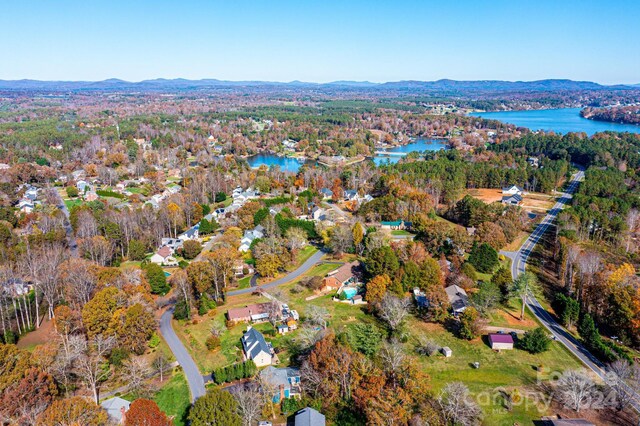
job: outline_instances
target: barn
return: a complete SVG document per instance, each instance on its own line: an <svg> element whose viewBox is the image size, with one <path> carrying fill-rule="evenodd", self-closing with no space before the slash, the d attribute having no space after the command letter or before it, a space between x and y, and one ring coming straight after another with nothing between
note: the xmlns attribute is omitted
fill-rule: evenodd
<svg viewBox="0 0 640 426"><path fill-rule="evenodd" d="M512 350L514 346L514 342L513 337L509 334L493 333L489 335L489 341L490 347L494 350Z"/></svg>

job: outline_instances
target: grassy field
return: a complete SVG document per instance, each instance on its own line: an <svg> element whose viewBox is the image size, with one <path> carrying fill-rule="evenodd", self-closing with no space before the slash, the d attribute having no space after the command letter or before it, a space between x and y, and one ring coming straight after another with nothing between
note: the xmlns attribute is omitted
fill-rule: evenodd
<svg viewBox="0 0 640 426"><path fill-rule="evenodd" d="M186 416L190 403L190 394L186 380L182 372L175 372L171 378L165 381L165 383L155 395L154 400L162 411L169 416L173 416L173 425L178 426L182 426L186 424Z"/></svg>
<svg viewBox="0 0 640 426"><path fill-rule="evenodd" d="M405 230L392 230L391 233L391 235L398 236L412 236L415 235Z"/></svg>
<svg viewBox="0 0 640 426"><path fill-rule="evenodd" d="M534 391L539 379L548 380L551 372L560 372L570 368L580 368L580 364L559 342L552 342L550 350L542 354L535 355L519 350L496 352L490 349L484 338L478 338L472 341L460 340L440 325L427 323L412 318L407 325L412 337L406 344L407 353L413 352L415 339L420 336L427 336L435 341L441 346L447 346L452 349L453 354L449 359L439 354L430 357L424 356L416 356L416 361L421 368L430 375L432 390L437 394L448 382L461 381L468 386L472 394L479 401L484 413L484 424L495 425L531 424L532 420L539 419L545 412L540 405L540 412L536 399L524 397ZM515 406L509 413L502 405L502 400L499 396L499 389L504 389L511 393L516 388L523 397L523 404ZM471 365L475 362L479 362L480 366L477 370ZM538 365L543 365L542 373L538 371Z"/></svg>
<svg viewBox="0 0 640 426"><path fill-rule="evenodd" d="M238 281L238 288L241 289L247 288L250 287L251 276L248 276L244 277Z"/></svg>

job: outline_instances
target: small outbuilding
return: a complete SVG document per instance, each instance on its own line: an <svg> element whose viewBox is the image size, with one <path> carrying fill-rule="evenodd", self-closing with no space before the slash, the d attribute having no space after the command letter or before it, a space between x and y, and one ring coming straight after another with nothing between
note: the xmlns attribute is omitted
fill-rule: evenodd
<svg viewBox="0 0 640 426"><path fill-rule="evenodd" d="M441 353L447 358L452 356L452 350L448 347L442 347L441 349Z"/></svg>
<svg viewBox="0 0 640 426"><path fill-rule="evenodd" d="M488 336L491 349L496 350L512 350L514 347L514 342L513 337L509 334L493 333Z"/></svg>

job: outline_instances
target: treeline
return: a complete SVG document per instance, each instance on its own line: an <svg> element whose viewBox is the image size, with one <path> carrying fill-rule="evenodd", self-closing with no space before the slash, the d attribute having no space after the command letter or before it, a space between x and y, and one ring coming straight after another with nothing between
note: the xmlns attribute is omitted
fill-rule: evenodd
<svg viewBox="0 0 640 426"><path fill-rule="evenodd" d="M251 378L255 376L258 370L256 365L253 360L248 360L243 362L230 365L221 368L215 369L212 375L213 379L216 384L220 384L246 378Z"/></svg>
<svg viewBox="0 0 640 426"><path fill-rule="evenodd" d="M585 118L594 120L638 125L640 122L640 106L637 105L633 106L623 106L600 108L594 108L588 107L581 110L580 114Z"/></svg>
<svg viewBox="0 0 640 426"><path fill-rule="evenodd" d="M570 133L563 135L530 134L498 144L490 145L489 150L500 153L514 153L526 156L544 156L553 160L563 160L587 166L599 166L614 167L622 169L640 167L640 135L628 133L604 132L588 137L583 134Z"/></svg>

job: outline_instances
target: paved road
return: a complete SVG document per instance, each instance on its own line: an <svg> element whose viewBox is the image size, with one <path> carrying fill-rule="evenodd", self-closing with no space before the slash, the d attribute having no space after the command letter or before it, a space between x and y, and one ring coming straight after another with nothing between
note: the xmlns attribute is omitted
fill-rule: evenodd
<svg viewBox="0 0 640 426"><path fill-rule="evenodd" d="M527 305L532 312L543 325L554 335L556 339L564 345L589 368L599 376L604 379L606 373L604 365L597 359L565 329L561 326L532 294L527 299ZM526 263L535 246L555 219L564 206L572 197L584 175L584 171L580 171L574 175L570 184L565 193L563 193L556 203L516 253L504 253L512 258L512 275L514 279L519 275L525 271Z"/></svg>
<svg viewBox="0 0 640 426"><path fill-rule="evenodd" d="M64 226L67 240L71 253L73 257L78 257L78 247L72 227L69 220L70 213L64 201L57 190L58 189L53 188L53 191L56 196L58 200L56 206L64 213L65 217Z"/></svg>
<svg viewBox="0 0 640 426"><path fill-rule="evenodd" d="M172 327L171 321L173 314L173 307L164 313L161 317L160 324L160 332L173 353L177 361L181 366L185 374L190 390L192 402L205 394L204 380L197 366L187 350L179 339Z"/></svg>
<svg viewBox="0 0 640 426"><path fill-rule="evenodd" d="M301 276L318 263L323 260L326 255L326 252L319 250L308 259L299 267L285 276L258 287L252 287L230 291L225 294L228 296L250 293L258 289L265 290L271 289L283 284L294 280Z"/></svg>

